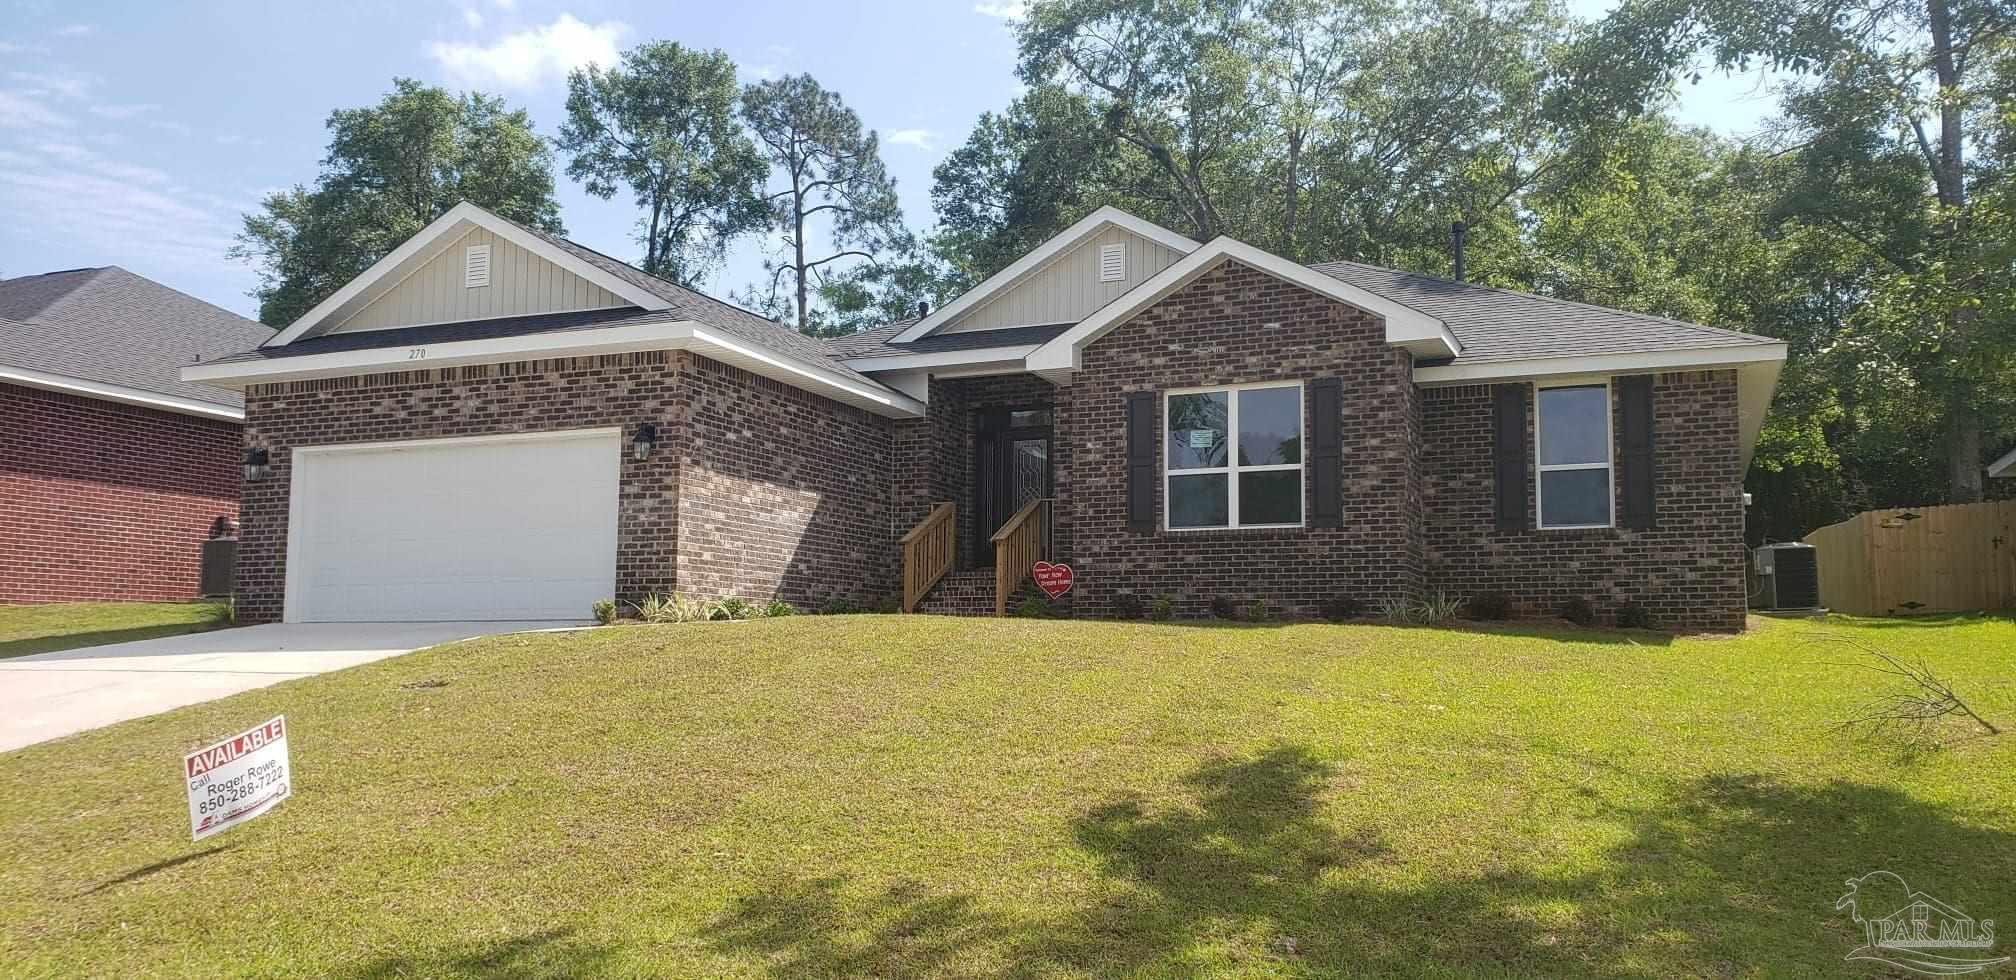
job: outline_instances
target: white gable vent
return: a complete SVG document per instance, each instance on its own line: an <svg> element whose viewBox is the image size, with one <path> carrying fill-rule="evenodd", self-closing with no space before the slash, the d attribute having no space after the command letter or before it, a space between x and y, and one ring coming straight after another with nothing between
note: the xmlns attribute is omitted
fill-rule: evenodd
<svg viewBox="0 0 2016 980"><path fill-rule="evenodd" d="M468 246L465 250L465 288L486 287L490 285L491 247L488 243Z"/></svg>
<svg viewBox="0 0 2016 980"><path fill-rule="evenodd" d="M1126 254L1126 243L1103 244L1100 249L1099 274L1099 282L1117 282L1125 280Z"/></svg>

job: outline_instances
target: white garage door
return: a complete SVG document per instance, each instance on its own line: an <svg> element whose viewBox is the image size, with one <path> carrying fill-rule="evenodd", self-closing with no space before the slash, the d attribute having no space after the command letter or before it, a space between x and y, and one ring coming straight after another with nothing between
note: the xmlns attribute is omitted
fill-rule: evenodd
<svg viewBox="0 0 2016 980"><path fill-rule="evenodd" d="M354 448L306 448L293 454L286 620L302 622L586 619L595 600L614 595L620 432L606 429L523 437L429 441Z"/></svg>

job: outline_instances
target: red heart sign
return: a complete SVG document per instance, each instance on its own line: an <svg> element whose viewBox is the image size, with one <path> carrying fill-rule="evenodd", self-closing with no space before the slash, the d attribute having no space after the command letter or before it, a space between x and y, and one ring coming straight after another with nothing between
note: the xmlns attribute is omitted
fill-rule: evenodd
<svg viewBox="0 0 2016 980"><path fill-rule="evenodd" d="M1033 577L1036 584L1053 600L1071 589L1073 582L1073 571L1067 564L1055 564L1045 561L1037 561L1033 567Z"/></svg>

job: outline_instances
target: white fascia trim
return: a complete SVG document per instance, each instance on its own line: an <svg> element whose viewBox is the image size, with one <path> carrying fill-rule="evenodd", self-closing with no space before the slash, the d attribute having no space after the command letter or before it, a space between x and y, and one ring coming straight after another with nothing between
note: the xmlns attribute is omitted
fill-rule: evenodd
<svg viewBox="0 0 2016 980"><path fill-rule="evenodd" d="M1097 340L1101 335L1225 261L1234 260L1301 287L1380 316L1384 320L1387 343L1434 356L1458 356L1462 347L1441 319L1242 242L1222 236L1196 250L1086 318L1070 330L1043 345L1027 359L1032 371L1076 371L1083 347Z"/></svg>
<svg viewBox="0 0 2016 980"><path fill-rule="evenodd" d="M945 367L956 367L1004 361L1021 361L1041 345L1023 345L920 354L856 358L841 361L848 367L863 373Z"/></svg>
<svg viewBox="0 0 2016 980"><path fill-rule="evenodd" d="M2016 450L2012 450L1989 465L1986 469L1987 475L1991 478L2000 478L2016 476Z"/></svg>
<svg viewBox="0 0 2016 980"><path fill-rule="evenodd" d="M923 417L927 411L924 404L885 387L859 384L828 370L732 340L703 328L693 330L691 349L752 371L886 416L910 418ZM793 378L811 381L829 390L809 387ZM767 370L754 366L750 362L775 369Z"/></svg>
<svg viewBox="0 0 2016 980"><path fill-rule="evenodd" d="M107 401L181 414L238 422L245 418L242 410L180 397L62 375L20 368L0 366L0 381L67 394L81 395Z"/></svg>
<svg viewBox="0 0 2016 980"><path fill-rule="evenodd" d="M1198 242L1109 205L1102 207L1051 238L1014 262L892 338L890 343L907 343L929 335L950 321L981 305L995 295L1083 242L1105 226L1110 224L1181 253L1191 253L1200 247Z"/></svg>
<svg viewBox="0 0 2016 980"><path fill-rule="evenodd" d="M829 370L743 344L690 321L674 321L481 340L338 352L266 360L195 365L181 369L183 380L229 387L350 375L423 370L506 361L593 356L653 350L692 350L740 366L757 374L892 417L916 417L924 415L924 405L895 392L847 378Z"/></svg>
<svg viewBox="0 0 2016 980"><path fill-rule="evenodd" d="M1453 364L1415 369L1414 380L1421 385L1447 385L1488 381L1550 378L1565 375L1603 375L1666 372L1699 368L1727 367L1746 363L1783 362L1787 353L1787 344L1773 343L1708 349L1672 350L1600 355L1583 355Z"/></svg>
<svg viewBox="0 0 2016 980"><path fill-rule="evenodd" d="M395 272L401 264L426 252L429 260L466 236L466 231L442 242L463 221L486 228L498 236L589 281L649 312L669 308L669 302L579 259L481 208L465 200L443 214L328 298L311 309L262 346L271 347L283 346L309 333L345 305L358 298Z"/></svg>

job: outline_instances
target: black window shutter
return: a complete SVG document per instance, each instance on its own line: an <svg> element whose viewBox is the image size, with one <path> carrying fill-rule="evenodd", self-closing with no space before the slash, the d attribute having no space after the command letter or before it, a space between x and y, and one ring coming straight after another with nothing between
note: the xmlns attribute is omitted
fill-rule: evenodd
<svg viewBox="0 0 2016 980"><path fill-rule="evenodd" d="M1502 384L1493 387L1493 449L1495 513L1497 529L1501 531L1522 531L1528 528L1526 405L1528 387L1523 384Z"/></svg>
<svg viewBox="0 0 2016 980"><path fill-rule="evenodd" d="M1655 492L1656 474L1653 414L1653 378L1649 374L1618 378L1614 384L1618 393L1621 430L1619 472L1622 489L1622 526L1632 529L1648 529L1654 527L1656 516Z"/></svg>
<svg viewBox="0 0 2016 980"><path fill-rule="evenodd" d="M1340 527L1342 522L1341 477L1341 411L1342 380L1337 378L1324 378L1312 382L1309 387L1311 422L1311 449L1308 460L1312 470L1310 527Z"/></svg>
<svg viewBox="0 0 2016 980"><path fill-rule="evenodd" d="M1133 392L1127 396L1127 422L1126 427L1128 526L1133 533L1154 533L1158 524L1155 513L1156 491L1157 395L1153 392Z"/></svg>

